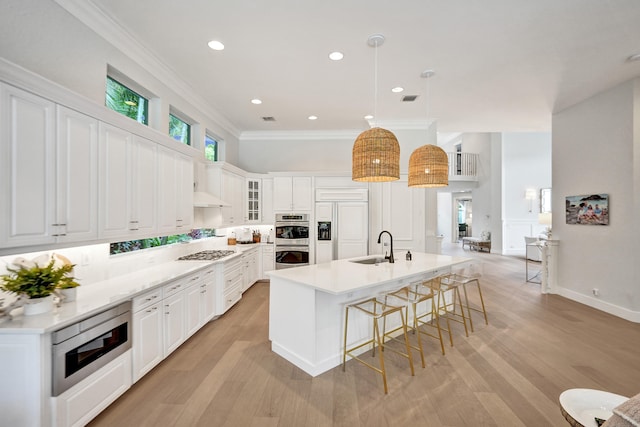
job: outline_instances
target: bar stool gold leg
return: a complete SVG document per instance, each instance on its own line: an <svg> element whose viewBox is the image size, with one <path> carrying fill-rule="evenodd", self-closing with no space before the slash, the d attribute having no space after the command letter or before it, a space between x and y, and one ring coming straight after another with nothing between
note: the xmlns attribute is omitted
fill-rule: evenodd
<svg viewBox="0 0 640 427"><path fill-rule="evenodd" d="M348 314L349 308L348 305L345 309L345 327L344 331L343 352L343 357L342 364L343 372L345 372L346 367L347 345L347 340L348 318Z"/></svg>
<svg viewBox="0 0 640 427"><path fill-rule="evenodd" d="M343 345L343 372L346 368L346 356L348 355L353 358L382 375L385 394L388 393L388 389L384 359L385 347L385 339L384 330L381 335L379 321L381 317L385 321L387 316L397 312L400 316L406 353L391 347L388 349L407 358L409 362L412 376L415 375L407 330L407 325L403 311L404 306L397 306L388 304L380 301L374 297L360 302L347 305L345 309L345 327ZM373 336L367 340L350 348L347 347L348 322L350 309L356 309L368 316L373 320ZM379 347L379 367L375 366L359 357L353 352L369 345L370 343L373 347L373 351L375 351L375 346Z"/></svg>

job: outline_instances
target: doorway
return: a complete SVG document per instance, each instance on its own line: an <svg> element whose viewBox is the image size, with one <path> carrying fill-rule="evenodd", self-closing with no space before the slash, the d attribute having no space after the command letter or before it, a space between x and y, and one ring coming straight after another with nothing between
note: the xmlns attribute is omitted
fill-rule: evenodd
<svg viewBox="0 0 640 427"><path fill-rule="evenodd" d="M464 237L471 237L473 232L472 227L472 199L469 193L457 195L453 199L452 219L453 231L452 229L453 242L459 242Z"/></svg>

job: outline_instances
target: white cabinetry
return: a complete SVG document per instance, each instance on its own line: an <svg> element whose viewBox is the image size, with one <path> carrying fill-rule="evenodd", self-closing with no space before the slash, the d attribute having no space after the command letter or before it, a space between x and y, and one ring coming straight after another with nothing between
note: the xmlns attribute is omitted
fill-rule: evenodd
<svg viewBox="0 0 640 427"><path fill-rule="evenodd" d="M176 218L176 226L178 232L187 233L190 231L193 224L194 208L193 204L194 180L194 168L192 159L188 157L176 153L176 189L177 193Z"/></svg>
<svg viewBox="0 0 640 427"><path fill-rule="evenodd" d="M6 426L45 426L49 424L50 412L51 371L44 366L50 366L51 350L50 335L30 334L2 334L0 338L0 378L2 378L2 386L0 394L0 403L1 425Z"/></svg>
<svg viewBox="0 0 640 427"><path fill-rule="evenodd" d="M49 101L11 86L0 84L0 202L0 247L12 247L91 240L97 238L97 163L98 159L97 121L83 114L58 106Z"/></svg>
<svg viewBox="0 0 640 427"><path fill-rule="evenodd" d="M244 252L241 257L243 265L243 281L242 292L243 292L250 288L254 283L260 279L259 263L258 256L258 247L252 248Z"/></svg>
<svg viewBox="0 0 640 427"><path fill-rule="evenodd" d="M189 231L193 222L193 165L191 160L171 150L162 147L158 149L158 171L157 175L158 189L158 231L162 234L174 232L185 233Z"/></svg>
<svg viewBox="0 0 640 427"><path fill-rule="evenodd" d="M222 199L231 205L222 208L223 223L227 226L236 226L244 224L244 200L243 196L244 192L244 178L236 174L223 170L222 173Z"/></svg>
<svg viewBox="0 0 640 427"><path fill-rule="evenodd" d="M91 240L97 239L98 233L98 121L88 116L57 105L57 113L56 192L56 223L60 229L58 241L65 242Z"/></svg>
<svg viewBox="0 0 640 427"><path fill-rule="evenodd" d="M223 314L236 303L241 299L243 288L243 265L241 256L224 262L220 272L222 286L218 286L218 291L219 297L217 301L217 314Z"/></svg>
<svg viewBox="0 0 640 427"><path fill-rule="evenodd" d="M137 381L184 342L187 338L199 330L203 325L214 317L216 308L216 266L211 266L137 297L133 301L133 382Z"/></svg>
<svg viewBox="0 0 640 427"><path fill-rule="evenodd" d="M379 221L372 222L370 246L370 253L382 253L390 248L378 245L376 236L383 230L388 230L393 235L394 247L395 252L409 250L417 252L424 252L426 248L426 237L425 199L427 191L434 191L429 189L412 189L407 186L407 179L403 176L399 181L386 182L376 188L371 190L375 195L375 202L383 207L378 213L380 217ZM383 237L384 242L389 241Z"/></svg>
<svg viewBox="0 0 640 427"><path fill-rule="evenodd" d="M137 381L159 363L163 358L163 323L162 288L157 289L137 297L133 301L133 318L132 322L133 338L133 383Z"/></svg>
<svg viewBox="0 0 640 427"><path fill-rule="evenodd" d="M142 235L152 235L156 229L156 147L154 143L143 138L133 136L128 132L105 123L100 123L100 238L127 238Z"/></svg>
<svg viewBox="0 0 640 427"><path fill-rule="evenodd" d="M246 223L260 223L262 218L261 212L262 206L261 200L262 180L254 178L246 178L246 192L245 190L246 197Z"/></svg>
<svg viewBox="0 0 640 427"><path fill-rule="evenodd" d="M220 208L221 215L214 220L216 227L227 227L238 226L244 224L245 208L245 184L244 171L226 163L218 162L207 166L207 188L210 193L218 197L230 205Z"/></svg>
<svg viewBox="0 0 640 427"><path fill-rule="evenodd" d="M164 314L163 325L163 335L164 357L166 357L181 345L186 339L186 311L185 294L181 292L184 288L184 283L179 280L166 285L163 289L164 298L163 303L163 310Z"/></svg>
<svg viewBox="0 0 640 427"><path fill-rule="evenodd" d="M265 274L268 271L275 270L275 250L273 244L266 244L262 246L262 265L261 278L266 280L270 278Z"/></svg>
<svg viewBox="0 0 640 427"><path fill-rule="evenodd" d="M273 202L273 208L275 212L284 211L308 211L312 210L313 199L312 194L312 177L274 177L273 182L273 191L274 195Z"/></svg>
<svg viewBox="0 0 640 427"><path fill-rule="evenodd" d="M263 178L262 181L262 224L272 224L275 222L274 203L273 178Z"/></svg>
<svg viewBox="0 0 640 427"><path fill-rule="evenodd" d="M128 351L62 394L53 399L55 410L56 426L75 427L80 427L84 426L97 415L105 409L131 386L131 351Z"/></svg>

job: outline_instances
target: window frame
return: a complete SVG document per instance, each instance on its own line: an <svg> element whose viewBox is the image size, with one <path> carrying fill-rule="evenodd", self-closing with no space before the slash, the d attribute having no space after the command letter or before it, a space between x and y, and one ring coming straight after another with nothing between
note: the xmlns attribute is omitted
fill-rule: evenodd
<svg viewBox="0 0 640 427"><path fill-rule="evenodd" d="M169 114L168 126L169 128L169 136L174 140L180 143L188 146L192 146L193 122L192 120L187 119L185 115L178 112L171 108ZM177 139L172 135L171 131L172 131L171 125L172 117L178 121L183 124L187 127L187 142Z"/></svg>
<svg viewBox="0 0 640 427"><path fill-rule="evenodd" d="M118 78L117 76L107 73L105 83L105 106L111 110L116 112L137 122L146 126L149 126L149 109L150 99L144 95L140 93L140 91L133 89L128 85L122 82L123 79ZM141 121L137 118L132 117L124 112L120 110L112 108L109 102L109 80L122 88L126 91L134 95L138 98L138 106L141 99L144 100L143 110L142 112L144 121ZM139 108L137 108L136 117L139 117L140 113Z"/></svg>
<svg viewBox="0 0 640 427"><path fill-rule="evenodd" d="M207 132L205 132L204 141L204 153L205 159L206 159L213 162L217 162L219 159L219 148L220 142L218 138L214 137L211 133ZM212 144L207 144L207 140L210 140L214 142L214 159L210 159L207 155L207 146Z"/></svg>

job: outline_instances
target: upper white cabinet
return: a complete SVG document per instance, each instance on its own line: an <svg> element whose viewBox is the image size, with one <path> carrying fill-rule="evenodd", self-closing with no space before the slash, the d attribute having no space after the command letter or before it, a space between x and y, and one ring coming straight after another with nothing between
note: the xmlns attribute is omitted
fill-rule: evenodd
<svg viewBox="0 0 640 427"><path fill-rule="evenodd" d="M56 223L60 224L59 241L71 241L92 240L98 237L98 121L93 118L61 106L57 106L57 123L56 208Z"/></svg>
<svg viewBox="0 0 640 427"><path fill-rule="evenodd" d="M0 189L0 247L13 247L89 240L97 238L97 121L87 116L62 107L57 107L51 102L35 95L8 85L0 84L0 174L1 178Z"/></svg>
<svg viewBox="0 0 640 427"><path fill-rule="evenodd" d="M158 148L158 171L157 175L158 195L158 231L162 234L170 232L186 233L190 230L193 223L193 164L190 159L166 148Z"/></svg>
<svg viewBox="0 0 640 427"><path fill-rule="evenodd" d="M216 162L207 166L207 183L206 187L209 192L229 204L221 208L210 209L215 215L211 217L213 221L205 226L216 227L226 227L239 226L245 224L245 191L246 187L244 173L241 169L222 162Z"/></svg>
<svg viewBox="0 0 640 427"><path fill-rule="evenodd" d="M262 224L273 224L275 221L275 217L273 204L274 200L273 193L273 178L263 178L262 181Z"/></svg>
<svg viewBox="0 0 640 427"><path fill-rule="evenodd" d="M262 219L261 211L262 207L262 179L248 178L246 180L246 215L245 215L247 223L260 223Z"/></svg>
<svg viewBox="0 0 640 427"><path fill-rule="evenodd" d="M231 205L223 207L222 210L223 224L227 226L236 226L244 224L244 191L245 181L243 177L225 170L222 170L222 199Z"/></svg>
<svg viewBox="0 0 640 427"><path fill-rule="evenodd" d="M142 235L150 235L155 233L157 221L156 216L156 146L153 142L133 135L126 131L101 122L99 126L100 140L100 237L118 238L126 238Z"/></svg>
<svg viewBox="0 0 640 427"><path fill-rule="evenodd" d="M274 177L273 182L273 210L277 212L282 211L310 211L313 207L313 202L312 177Z"/></svg>
<svg viewBox="0 0 640 427"><path fill-rule="evenodd" d="M193 205L194 181L194 168L192 159L186 156L176 153L176 179L175 183L176 187L177 201L176 223L179 232L189 232L193 224L194 209Z"/></svg>
<svg viewBox="0 0 640 427"><path fill-rule="evenodd" d="M157 149L156 144L149 140L134 135L131 151L131 172L132 180L131 184L132 188L131 198L132 218L136 227L136 234L150 235L156 231L157 221L157 194L158 190L156 187L157 165Z"/></svg>
<svg viewBox="0 0 640 427"><path fill-rule="evenodd" d="M136 227L131 218L131 196L130 175L128 165L130 161L129 153L133 137L129 132L104 123L100 123L100 237L108 237L125 236Z"/></svg>

